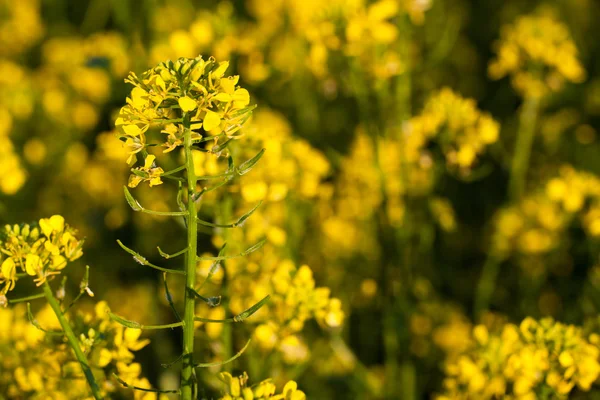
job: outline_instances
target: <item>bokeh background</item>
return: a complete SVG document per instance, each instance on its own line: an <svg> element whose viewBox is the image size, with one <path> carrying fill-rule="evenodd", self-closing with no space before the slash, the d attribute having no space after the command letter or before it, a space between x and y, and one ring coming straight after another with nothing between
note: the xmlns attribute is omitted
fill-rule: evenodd
<svg viewBox="0 0 600 400"><path fill-rule="evenodd" d="M600 45L597 39L600 3L592 0L341 0L203 1L181 0L0 0L0 222L14 224L60 214L85 237L84 257L66 272L69 287L76 292L86 264L90 266L90 288L119 315L148 324L167 323L171 318L161 275L137 264L116 243L117 238L155 262L162 262L155 246L172 253L185 246L185 232L180 221L132 212L122 194L129 175L126 150L115 133L114 120L132 87L123 81L131 70L138 74L164 60L200 55L230 61L229 74L237 74L258 109L230 150L240 160L248 159L265 147L265 155L252 171L201 202L203 219L229 222L263 200L263 206L238 230L203 229L199 248L214 255L225 240L238 253L266 237L265 247L245 257L225 261L209 291L223 297L219 308L199 307L198 313L214 319L236 315L270 293L273 300L242 325L198 325L198 352L206 362L228 359L250 338L254 340L244 355L229 365L205 370L201 379L206 397L222 394L218 371L247 372L254 383L271 377L278 385L295 379L310 399L422 399L445 393L451 398L557 398L594 396L598 375L600 190ZM536 344L547 349L542 377L518 381L544 362L508 344L510 327L526 332L532 322L550 316L541 330L562 337L556 343L572 348L584 343L586 370L566 371L570 365L552 340L538 334ZM178 384L177 368L163 369L160 364L176 360L180 346L177 332L163 331L146 336L152 341L135 355L151 385L170 388ZM168 183L151 188L142 183L134 193L145 207L156 210L174 209L176 188ZM197 174L218 173L222 165L197 153ZM173 278L171 291L180 305L182 284ZM199 265L199 275L207 275L209 263ZM491 337L503 338L494 348Z"/></svg>

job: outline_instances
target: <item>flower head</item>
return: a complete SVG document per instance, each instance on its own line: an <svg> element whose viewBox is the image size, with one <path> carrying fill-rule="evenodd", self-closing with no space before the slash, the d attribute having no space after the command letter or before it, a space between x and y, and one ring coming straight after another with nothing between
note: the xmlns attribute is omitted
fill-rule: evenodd
<svg viewBox="0 0 600 400"><path fill-rule="evenodd" d="M2 260L0 268L0 295L4 295L14 288L19 270L27 275L36 277L34 280L38 286L47 280L50 276L58 274L66 266L68 261L74 261L82 256L82 248L83 240L76 239L76 231L67 225L63 217L59 215L55 215L49 218L40 219L38 225L6 225L1 233L0 246L0 260Z"/></svg>
<svg viewBox="0 0 600 400"><path fill-rule="evenodd" d="M559 90L565 81L576 83L582 82L585 78L586 73L578 58L578 51L565 25L551 16L545 15L530 15L520 17L514 24L504 27L496 49L497 57L488 66L489 75L494 79L499 79L505 76L509 75L516 90L526 97L540 97Z"/></svg>
<svg viewBox="0 0 600 400"><path fill-rule="evenodd" d="M250 98L247 90L238 86L239 76L225 76L225 72L229 65L228 61L218 62L212 57L207 60L196 58L181 58L175 61L164 62L142 74L141 78L132 72L125 81L134 85L126 105L122 107L116 123L120 130L120 137L132 150L132 155L147 147L146 135L149 129L154 126L162 128L162 132L167 134L167 141L161 144L165 148L164 152L169 152L182 145L186 130L190 130L192 141L200 140L204 134L219 136L235 137L238 131L250 116L253 107L249 107ZM133 161L133 156L128 161Z"/></svg>

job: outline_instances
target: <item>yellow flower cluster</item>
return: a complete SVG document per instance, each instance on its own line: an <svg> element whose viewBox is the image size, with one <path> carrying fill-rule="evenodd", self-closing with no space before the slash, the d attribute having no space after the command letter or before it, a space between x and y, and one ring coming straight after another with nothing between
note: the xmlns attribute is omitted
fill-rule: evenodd
<svg viewBox="0 0 600 400"><path fill-rule="evenodd" d="M428 196L425 202L432 220L439 224L443 230L452 231L456 226L454 212L450 203L444 198L430 196L436 180L433 155L426 150L429 138L421 131L413 131L409 126L403 139L371 138L360 128L348 156L341 160L341 170L335 186L324 186L320 195L320 214L322 231L332 246L325 246L329 251L336 248L343 252L374 252L378 246L369 239L376 237L376 232L364 234L372 217L380 208L385 198L386 214L391 224L398 227L405 222L406 212L406 198ZM483 144L476 138L467 140L459 136L458 143L464 143L461 148L477 148L479 152L483 151ZM448 144L448 159L456 157L454 147ZM415 117L414 126L420 126L425 117ZM431 103L430 108L442 107L443 101ZM477 129L472 126L464 132ZM444 146L444 137L438 139ZM476 136L470 133L464 135L471 137ZM442 111L451 115L451 110ZM434 119L439 122L439 116ZM481 126L488 124L484 121Z"/></svg>
<svg viewBox="0 0 600 400"><path fill-rule="evenodd" d="M15 194L23 185L27 178L27 174L23 167L20 159L14 150L13 144L9 138L0 134L0 192L9 195Z"/></svg>
<svg viewBox="0 0 600 400"><path fill-rule="evenodd" d="M150 50L150 60L153 64L157 64L166 59L175 59L179 57L194 57L199 54L211 54L218 59L230 59L233 52L243 45L242 38L236 33L239 29L233 16L234 10L233 4L228 1L221 1L209 10L199 10L196 15L192 14L180 15L187 11L180 5L174 8L166 4L158 14L156 25L160 30L156 41ZM166 13L171 13L170 24L164 25L164 17ZM178 18L182 20L178 27L174 22Z"/></svg>
<svg viewBox="0 0 600 400"><path fill-rule="evenodd" d="M424 279L417 279L413 284L412 291L417 300L414 312L410 314L409 325L411 336L409 348L412 354L419 358L433 360L437 362L441 361L443 356L450 356L465 351L470 345L469 335L472 329L472 324L457 305L443 300L435 293L430 282Z"/></svg>
<svg viewBox="0 0 600 400"><path fill-rule="evenodd" d="M559 91L565 81L580 83L585 79L586 73L578 58L577 48L570 35L567 27L550 15L529 15L520 17L512 24L504 27L496 49L497 57L489 65L489 74L492 79L498 79L509 75L515 89L522 95L526 97L541 97L549 93Z"/></svg>
<svg viewBox="0 0 600 400"><path fill-rule="evenodd" d="M323 328L334 329L341 327L345 317L340 299L331 297L329 288L316 286L311 269L305 265L297 268L292 261L280 257L273 252L265 252L259 255L252 254L248 258L227 260L227 270L231 292L236 294L229 300L229 309L233 315L238 315L268 295L271 295L270 301L252 318L252 322L260 322L254 331L255 342L264 351L278 350L286 363L298 363L308 359L310 352L300 335L306 321L314 318ZM202 304L198 314L213 319L224 318L225 312L222 307L211 309ZM221 333L223 328L221 324L207 324L205 329L210 338L217 338ZM204 278L210 267L210 263L204 261L199 269L200 278ZM214 279L216 284L221 280L222 274L217 273Z"/></svg>
<svg viewBox="0 0 600 400"><path fill-rule="evenodd" d="M216 137L221 136L233 137L250 116L252 107L248 107L249 101L249 92L237 85L240 76L224 76L229 62L216 62L213 57L206 60L198 57L193 59L180 59L163 63L143 74L141 80L132 72L126 81L135 86L127 100L127 105L121 108L116 124L122 133L121 137L130 150L129 164L135 163L135 155L147 147L146 133L151 126L160 126L168 137L162 144L165 153L183 145L185 129L191 129L192 142L202 139L202 133L208 133ZM145 165L137 170L130 181L130 186L135 187L140 181L149 181L151 185L161 184L160 176L163 171L155 165L153 155L146 158ZM189 123L189 128L185 128L183 118ZM175 112L180 109L180 114Z"/></svg>
<svg viewBox="0 0 600 400"><path fill-rule="evenodd" d="M41 90L41 102L44 112L52 122L71 127L77 130L88 130L95 127L100 117L101 108L111 96L111 84L114 78L122 78L128 70L130 62L125 39L119 33L103 32L84 38L73 36L54 38L45 42L42 49L42 65L36 72L38 86Z"/></svg>
<svg viewBox="0 0 600 400"><path fill-rule="evenodd" d="M310 350L299 335L307 320L315 318L320 325L329 328L339 328L345 319L340 299L330 297L330 289L323 287L315 287L315 282L310 268L305 265L297 269L290 260L284 260L278 264L269 283L273 299L269 305L270 314L266 316L267 320L260 324L254 331L254 336L261 349L265 351L276 349L281 352L285 362L293 364L307 360L310 354Z"/></svg>
<svg viewBox="0 0 600 400"><path fill-rule="evenodd" d="M408 180L415 179L407 185L415 184L410 189L406 187L402 178L402 165L397 162L400 149L396 141L385 139L379 139L375 142L360 128L348 156L341 160L341 171L335 185L328 185L321 191L319 217L322 222L321 228L328 245L324 247L329 258L349 251L359 253L372 254L378 250L375 241L376 233L373 231L367 234L368 230L374 228L370 224L371 219L383 203L384 193L389 197L386 212L392 222L399 225L403 222L405 208L403 196L425 182L421 178L426 178L426 185L430 182L429 177L419 173L416 169L407 170Z"/></svg>
<svg viewBox="0 0 600 400"><path fill-rule="evenodd" d="M265 153L253 168L251 174L245 175L228 187L230 191L241 194L241 202L232 202L232 215L241 215L262 200L262 205L238 228L225 231L217 229L212 241L220 247L226 239L230 253L242 252L244 248L266 238L265 250L244 258L236 258L226 261L227 277L232 295L227 304L230 312L235 316L269 295L271 300L253 317L252 321L262 321L253 334L263 351L278 350L286 363L297 363L306 360L310 353L300 334L306 320L315 318L325 328L336 328L342 324L344 316L339 299L331 298L328 288L316 288L309 266L297 268L286 253L294 238L293 231L287 228L290 224L297 225L304 217L298 213L299 206L309 212L309 204L302 202L313 198L321 192L322 183L329 171L329 165L325 157L303 140L293 138L287 120L276 112L263 110L256 113L242 132L244 136L230 147L230 151L236 158L249 159L265 148ZM226 166L217 159L202 152L194 152L196 175L213 175L222 173ZM212 193L202 199L204 205L219 211L229 200L216 193ZM227 312L223 307L209 308L202 304L198 314L214 319L224 318ZM223 326L219 324L206 324L204 328L209 337L216 338L222 334ZM199 268L200 280L204 279L211 266L210 262L202 262ZM216 284L220 284L224 272L219 269L211 280ZM238 243L233 249L229 243ZM225 222L230 221L231 217L225 217Z"/></svg>
<svg viewBox="0 0 600 400"><path fill-rule="evenodd" d="M526 400L532 400L540 398L565 399L575 388L587 392L600 375L600 364L598 360L600 353L600 338L594 333L587 339L580 328L572 325L565 325L548 318L538 321L528 317L518 326L508 323L498 332L490 332L483 324L474 327L470 338L472 342L468 349L446 361L446 377L444 381L444 394L436 398L440 400L461 399L494 399L498 398Z"/></svg>
<svg viewBox="0 0 600 400"><path fill-rule="evenodd" d="M18 269L30 276L35 276L34 282L39 286L50 277L58 274L66 266L68 261L73 261L82 256L82 247L83 241L76 238L76 230L66 225L63 216L55 215L47 219L39 219L39 226L21 225L6 225L0 236L0 255L3 259L0 269L0 295L4 295L9 291L13 289L18 278Z"/></svg>
<svg viewBox="0 0 600 400"><path fill-rule="evenodd" d="M406 13L417 25L423 22L425 13L431 6L431 0L379 0L373 3L362 0L338 0L327 2L309 2L297 0L273 0L267 5L259 1L251 0L246 3L247 11L251 19L244 21L238 20L234 13L234 7L229 1L221 2L213 11L202 10L188 23L190 18L184 15L173 17L181 22L167 36L164 31L169 29L159 22L158 38L151 51L151 59L158 60L180 56L191 56L200 52L207 52L219 58L239 57L239 68L249 82L261 82L272 76L288 78L302 71L308 71L319 79L330 81L335 77L328 65L332 59L346 58L358 60L361 68L370 76L385 79L402 73L406 70L395 43L401 39L396 20L403 18ZM170 8L164 11L177 14L177 10Z"/></svg>
<svg viewBox="0 0 600 400"><path fill-rule="evenodd" d="M421 158L426 147L433 139L440 146L446 158L448 165L468 171L476 163L477 159L486 148L498 140L500 128L499 124L487 113L483 112L478 109L474 100L464 98L447 87L438 92L427 101L421 114L410 119L403 130L404 136L403 149L405 160L411 163L416 163Z"/></svg>
<svg viewBox="0 0 600 400"><path fill-rule="evenodd" d="M497 217L495 225L495 232L492 245L494 250L499 256L506 257L513 254L534 255L544 254L556 248L560 244L563 234L573 220L579 215L584 228L589 235L595 237L600 236L600 179L593 174L576 170L569 166L563 166L556 177L549 180L540 191L526 197L518 204L502 210Z"/></svg>
<svg viewBox="0 0 600 400"><path fill-rule="evenodd" d="M301 400L306 400L306 395L298 387L296 381L289 381L284 387L281 393L277 394L276 386L268 379L252 386L248 386L248 375L244 372L240 377L233 377L229 372L224 372L219 375L219 379L223 382L226 388L226 394L218 399L221 400Z"/></svg>
<svg viewBox="0 0 600 400"><path fill-rule="evenodd" d="M18 65L8 60L0 60L0 185L0 192L10 195L15 194L23 185L27 178L27 174L17 153L10 136L15 129L15 120L22 120L28 118L33 110L34 98L30 75L27 71Z"/></svg>
<svg viewBox="0 0 600 400"><path fill-rule="evenodd" d="M50 398L60 400L79 398L87 398L89 391L78 363L60 336L45 333L29 322L24 305L0 310L0 351L3 356L0 360L0 392L11 398ZM133 351L139 350L148 344L148 340L139 340L140 330L127 329L108 318L106 302L99 302L93 312L77 313L70 318L79 333L80 348L87 354L103 394L112 398L122 388L112 377L113 371L139 387L150 387L149 382L141 376L141 366L133 361ZM35 321L45 329L53 330L60 329L59 323L51 309L47 305L34 315ZM156 398L154 394L135 392L135 400L150 400Z"/></svg>
<svg viewBox="0 0 600 400"><path fill-rule="evenodd" d="M42 36L44 29L41 19L39 0L25 0L16 2L9 0L0 0L0 9L2 13L2 22L0 25L0 57L14 56L23 53L34 45Z"/></svg>
<svg viewBox="0 0 600 400"><path fill-rule="evenodd" d="M325 156L304 140L293 137L289 123L282 115L270 110L262 110L255 113L244 132L245 136L240 140L239 144L244 156L248 159L264 148L266 152L258 164L254 167L250 176L243 176L239 182L239 189L244 200L249 203L255 203L261 200L271 203L278 202L287 198L288 193L303 199L311 199L318 195L322 183L329 171L329 163ZM249 219L249 224L261 219Z"/></svg>

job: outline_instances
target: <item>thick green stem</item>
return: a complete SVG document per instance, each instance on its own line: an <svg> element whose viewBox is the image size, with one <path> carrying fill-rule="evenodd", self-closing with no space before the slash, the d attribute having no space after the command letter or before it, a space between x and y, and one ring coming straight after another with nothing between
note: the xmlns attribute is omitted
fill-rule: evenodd
<svg viewBox="0 0 600 400"><path fill-rule="evenodd" d="M100 389L96 381L85 355L81 349L79 342L63 312L58 301L54 296L51 288L47 280L43 285L43 291L48 302L53 310L74 353L81 366L83 372L87 381L94 398L98 400L103 398L101 394Z"/></svg>
<svg viewBox="0 0 600 400"><path fill-rule="evenodd" d="M539 98L526 98L520 112L519 121L519 125L512 163L509 185L509 193L511 201L516 201L521 197L524 191L531 152L533 145L535 134L536 123L538 114L539 102Z"/></svg>
<svg viewBox="0 0 600 400"><path fill-rule="evenodd" d="M197 235L197 226L196 219L197 211L194 196L197 180L195 173L192 152L192 144L189 118L184 118L185 134L185 151L187 178L188 193L187 210L187 240L188 250L186 256L186 263L185 267L186 275L186 284L184 318L185 324L183 331L183 367L181 375L181 400L192 400L195 394L194 390L196 383L193 355L194 347L194 328L195 298L193 291L195 287L196 275Z"/></svg>

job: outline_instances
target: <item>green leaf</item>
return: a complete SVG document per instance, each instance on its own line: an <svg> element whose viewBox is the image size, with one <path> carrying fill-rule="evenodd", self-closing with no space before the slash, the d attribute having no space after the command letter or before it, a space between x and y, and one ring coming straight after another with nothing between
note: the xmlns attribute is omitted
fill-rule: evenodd
<svg viewBox="0 0 600 400"><path fill-rule="evenodd" d="M197 261L220 261L240 257L247 255L258 250L263 247L266 242L266 239L264 239L242 252L237 254L228 256L220 255L216 257L206 256L201 256L197 257Z"/></svg>
<svg viewBox="0 0 600 400"><path fill-rule="evenodd" d="M253 315L255 313L267 303L270 299L270 295L268 295L265 297L257 303L241 313L233 318L234 322L241 322Z"/></svg>
<svg viewBox="0 0 600 400"><path fill-rule="evenodd" d="M263 148L260 152L250 159L246 161L239 165L237 169L237 173L241 176L242 175L244 175L249 172L265 153L266 149Z"/></svg>
<svg viewBox="0 0 600 400"><path fill-rule="evenodd" d="M192 288L187 288L187 289L191 296L193 296L205 302L211 307L213 308L219 306L221 302L221 296L204 297Z"/></svg>
<svg viewBox="0 0 600 400"><path fill-rule="evenodd" d="M165 390L153 389L143 388L135 386L129 384L123 380L115 373L113 373L113 375L118 382L125 387L129 389L145 392L155 393L168 394L179 394L181 393L179 389L171 390Z"/></svg>
<svg viewBox="0 0 600 400"><path fill-rule="evenodd" d="M148 210L141 206L141 205L131 194L126 186L124 186L124 192L126 200L130 207L135 211L141 212L153 215L168 216L184 216L188 213L181 211L180 212L158 211Z"/></svg>
<svg viewBox="0 0 600 400"><path fill-rule="evenodd" d="M177 327L181 327L185 326L185 322L183 321L178 322L170 324L158 325L142 325L137 322L128 320L121 317L108 311L109 317L114 321L128 328L134 329L147 330L170 329Z"/></svg>
<svg viewBox="0 0 600 400"><path fill-rule="evenodd" d="M235 323L242 322L257 312L261 308L270 300L270 295L267 296L254 305L249 308L241 313L231 318L223 319L212 319L194 316L194 320L196 321L210 323Z"/></svg>
<svg viewBox="0 0 600 400"><path fill-rule="evenodd" d="M247 348L249 345L251 341L251 339L249 339L245 346L236 354L232 357L224 361L219 362L207 363L202 363L194 364L194 368L198 368L202 367L203 368L217 366L227 364L231 362L240 357Z"/></svg>
<svg viewBox="0 0 600 400"><path fill-rule="evenodd" d="M143 208L137 200L132 196L127 187L128 186L124 186L124 194L127 202L131 208L135 211L141 211L144 209Z"/></svg>
<svg viewBox="0 0 600 400"><path fill-rule="evenodd" d="M174 304L173 299L170 292L167 281L167 273L163 273L163 279L166 296L166 298L171 308L175 315L177 320L180 321L182 320Z"/></svg>
<svg viewBox="0 0 600 400"><path fill-rule="evenodd" d="M128 253L132 255L135 261L142 265L147 266L159 270L163 272L179 274L185 275L187 272L180 270L176 270L164 268L157 266L149 262L145 257L124 245L119 239L117 242L121 248L125 250Z"/></svg>
<svg viewBox="0 0 600 400"><path fill-rule="evenodd" d="M161 249L158 245L157 248L159 252L159 253L163 258L167 259L174 258L181 255L186 253L189 249L189 246L178 252L171 254L166 253L163 251Z"/></svg>
<svg viewBox="0 0 600 400"><path fill-rule="evenodd" d="M243 215L236 221L232 223L226 224L218 224L206 221L196 218L196 222L201 225L210 227L219 228L235 228L240 226L261 206L262 202L261 200L258 204L249 211Z"/></svg>
<svg viewBox="0 0 600 400"><path fill-rule="evenodd" d="M197 291L199 292L204 286L205 284L209 282L217 270L220 265L220 261L215 261L211 266L207 275L207 276L203 282L200 286ZM223 256L227 243L224 243L219 251L218 256Z"/></svg>
<svg viewBox="0 0 600 400"><path fill-rule="evenodd" d="M62 335L65 333L62 331L51 331L43 328L35 318L32 313L31 308L31 304L27 302L27 315L30 323L35 327L43 332L47 334L56 335Z"/></svg>

